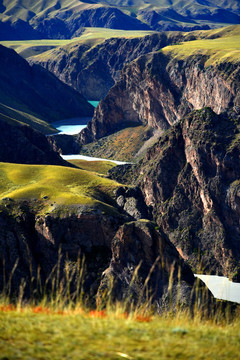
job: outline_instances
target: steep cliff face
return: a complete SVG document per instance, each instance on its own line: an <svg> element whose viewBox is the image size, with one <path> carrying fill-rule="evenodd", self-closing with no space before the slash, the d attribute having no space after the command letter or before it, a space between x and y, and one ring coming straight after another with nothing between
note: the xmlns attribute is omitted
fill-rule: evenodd
<svg viewBox="0 0 240 360"><path fill-rule="evenodd" d="M123 69L119 82L111 89L105 99L101 101L96 110L93 119L89 122L88 127L80 133L79 138L82 143L87 143L93 141L110 134L132 123L148 124L151 127L160 130L166 130L181 118L193 109L199 109L206 106L210 106L216 113L220 113L229 106L240 104L239 91L239 79L240 67L238 63L234 64L229 63L213 66L205 66L209 56L201 55L195 55L188 57L184 60L179 60L161 52L157 52L142 56L134 61Z"/></svg>
<svg viewBox="0 0 240 360"><path fill-rule="evenodd" d="M131 172L135 182L141 187L146 203L152 210L153 218L168 236L185 260L193 267L194 271L198 271L201 266L205 270L233 276L239 279L240 236L239 227L239 180L240 176L239 113L236 108L227 114L216 115L210 108L193 112L182 121L167 131L153 148L149 149L143 161L129 172L128 182ZM136 182L136 173L138 173L138 179Z"/></svg>
<svg viewBox="0 0 240 360"><path fill-rule="evenodd" d="M32 287L41 294L43 288L40 288L38 281L45 286L50 289L52 281L56 281L57 275L57 271L59 271L59 278L62 282L66 281L66 264L71 262L70 276L77 276L74 272L78 259L81 253L81 259L85 254L86 260L86 268L84 275L87 293L96 292L96 286L99 285L98 275L99 271L104 270L108 265L111 256L110 247L111 240L119 226L123 223L124 219L121 214L113 216L105 215L98 210L93 208L91 209L85 206L59 208L55 215L37 215L35 211L39 203L29 203L28 201L17 203L10 199L5 199L1 205L1 213L0 218L1 226L0 237L1 259L0 271L1 289L4 284L3 275L5 271L6 281L7 283L15 264L17 264L11 283L11 293L18 293L22 279L26 284L26 294L28 297L31 290L30 284L32 280ZM76 285L73 281L71 286L76 290ZM49 283L46 283L48 278Z"/></svg>
<svg viewBox="0 0 240 360"><path fill-rule="evenodd" d="M129 305L133 302L143 301L146 302L148 293L148 299L151 298L153 302L157 301L158 305L165 305L170 302L169 289L171 286L172 302L175 306L177 302L177 293L182 304L189 304L194 277L188 266L183 262L172 243L162 233L155 229L154 224L148 221L137 221L125 224L120 227L112 242L112 258L109 267L104 271L98 293L98 301L104 301L104 293L107 289L112 292L113 299L123 300ZM171 284L168 283L171 277Z"/></svg>
<svg viewBox="0 0 240 360"><path fill-rule="evenodd" d="M96 46L89 42L84 44L80 43L61 47L48 52L42 55L33 57L28 59L28 62L38 64L55 74L58 78L74 88L84 95L87 99L98 100L106 96L109 90L115 83L118 80L120 72L125 64L135 59L139 56L149 52L158 50L168 45L173 44L183 39L183 35L179 34L173 34L162 33L140 38L114 38L106 40Z"/></svg>
<svg viewBox="0 0 240 360"><path fill-rule="evenodd" d="M53 287L64 287L69 278L72 295L76 292L78 287L76 279L82 280L78 277L83 270L83 290L94 304L94 297L97 293L100 301L108 278L104 275L113 269L114 284L118 297L122 299L126 298L131 290L135 298L130 301L144 301L146 295L145 291L155 291L154 301L158 301L159 307L163 300L169 304L169 280L172 276L174 284L184 295L183 303L188 304L194 279L190 269L164 234L158 230L155 224L145 220L134 221L145 215L140 213L142 197L140 189L117 188L116 197L117 203L108 197L102 197L100 206L58 204L54 203L54 210L47 213L45 209L48 196L40 199L24 200L17 200L7 197L0 201L0 286L12 294L18 294L21 285L25 284L25 296L43 295L43 291L53 291ZM128 280L133 276L140 261L142 264L137 283L134 281L134 289L129 289L127 285ZM142 295L140 292L153 265L154 269L150 280ZM182 283L178 282L179 270L182 274ZM124 206L120 206L123 199Z"/></svg>

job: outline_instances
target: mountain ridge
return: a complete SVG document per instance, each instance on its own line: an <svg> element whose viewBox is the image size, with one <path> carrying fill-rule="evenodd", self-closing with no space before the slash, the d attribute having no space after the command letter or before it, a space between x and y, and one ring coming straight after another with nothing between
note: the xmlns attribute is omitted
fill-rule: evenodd
<svg viewBox="0 0 240 360"><path fill-rule="evenodd" d="M24 6L18 2L4 0L2 8L2 22L12 26L9 31L8 39L17 35L15 32L16 22L18 22L18 29L23 35L25 30L28 36L34 36L34 31L37 37L58 38L70 38L78 35L78 27L87 26L91 26L117 28L133 30L141 29L184 31L190 31L196 29L206 29L210 27L217 27L231 23L240 23L240 6L232 1L223 1L220 3L214 0L210 2L188 1L173 1L169 2L152 0L150 3L145 1L104 1L100 3L99 1L83 2L75 0L70 2L61 0L51 1L50 3L39 1L36 5L29 1L24 1ZM0 39L5 41L3 30L0 34ZM4 29L3 23L1 26Z"/></svg>

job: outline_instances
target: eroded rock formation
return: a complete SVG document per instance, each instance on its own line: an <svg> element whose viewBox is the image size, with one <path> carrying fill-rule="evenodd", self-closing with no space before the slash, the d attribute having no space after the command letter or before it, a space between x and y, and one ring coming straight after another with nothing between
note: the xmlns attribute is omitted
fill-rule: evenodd
<svg viewBox="0 0 240 360"><path fill-rule="evenodd" d="M239 208L240 150L239 137L239 110L236 108L224 114L218 115L208 108L193 112L165 133L154 147L149 149L143 161L138 165L129 170L129 177L125 172L124 177L128 181L132 175L134 183L141 187L146 203L152 210L153 218L164 231L186 261L191 265L195 272L201 269L239 278L240 239ZM120 179L119 168L117 177Z"/></svg>
<svg viewBox="0 0 240 360"><path fill-rule="evenodd" d="M100 208L94 208L87 206L58 206L56 203L54 212L45 215L40 213L41 201L17 201L7 198L2 200L0 211L0 283L2 288L13 295L17 295L23 286L25 296L42 296L44 291L53 291L65 286L68 281L73 295L77 290L77 276L81 270L80 266L84 266L82 289L94 304L95 295L101 298L103 289L106 288L106 273L113 269L112 276L116 286L114 291L122 299L126 298L129 291L133 292L132 302L139 301L139 304L146 299L146 290L155 292L152 298L160 307L161 301L169 305L170 297L170 288L179 289L184 296L182 302L186 304L190 298L193 282L193 274L172 244L153 222L146 220L135 221L133 216L140 217L137 212L129 216L126 210L115 204L115 210L110 213ZM139 262L142 264L137 283L134 280L134 289L128 289L127 284L138 268ZM147 287L143 285L153 265L154 267ZM137 189L132 189L131 200L138 193ZM139 292L144 287L143 295ZM115 199L119 199L118 192ZM170 277L172 282L169 287ZM124 188L125 194L128 188ZM131 204L131 210L135 207ZM119 188L122 194L123 189Z"/></svg>
<svg viewBox="0 0 240 360"><path fill-rule="evenodd" d="M171 34L163 33L146 36L141 38L111 38L99 44L95 45L90 42L64 46L53 50L42 56L35 56L27 60L31 63L38 64L55 74L58 78L78 91L88 99L95 100L99 100L105 97L110 89L119 78L120 72L125 64L130 62L143 54L158 50L166 46L177 42L183 40L183 35L179 33Z"/></svg>
<svg viewBox="0 0 240 360"><path fill-rule="evenodd" d="M169 302L172 293L174 295L172 300L175 305L177 302L177 295L183 305L190 301L192 286L194 282L194 277L190 269L184 262L171 242L157 228L154 223L144 220L127 223L121 226L115 236L112 242L112 258L109 267L104 271L98 293L98 302L104 301L104 294L106 290L110 291L113 299L123 300L129 304L134 301L139 303L149 301L157 301L162 305Z"/></svg>
<svg viewBox="0 0 240 360"><path fill-rule="evenodd" d="M96 110L93 119L88 124L87 128L82 131L79 136L79 141L83 143L88 143L115 132L119 129L133 125L137 123L146 124L155 129L166 130L188 113L193 110L208 106L212 108L218 114L231 106L240 104L239 91L239 75L240 69L239 64L232 64L228 63L217 66L204 67L208 57L202 55L189 57L184 60L178 60L165 55L159 51L142 56L134 61L123 69L119 82L111 89L105 99L101 101Z"/></svg>

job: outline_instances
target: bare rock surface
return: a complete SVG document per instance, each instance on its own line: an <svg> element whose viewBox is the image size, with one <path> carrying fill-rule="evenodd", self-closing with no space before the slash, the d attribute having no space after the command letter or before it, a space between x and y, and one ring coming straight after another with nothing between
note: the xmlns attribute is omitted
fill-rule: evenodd
<svg viewBox="0 0 240 360"><path fill-rule="evenodd" d="M120 73L124 65L132 61L143 54L158 50L168 45L173 44L184 38L180 33L173 34L169 34L162 32L160 33L137 38L114 38L108 39L96 45L90 42L84 43L75 43L55 49L41 56L36 56L28 58L28 62L41 65L55 75L62 81L69 85L82 94L88 99L93 100L99 100L105 97L110 89L119 78Z"/></svg>
<svg viewBox="0 0 240 360"><path fill-rule="evenodd" d="M191 266L196 271L210 271L239 279L240 238L239 227L239 181L240 177L239 114L237 107L225 114L218 115L209 108L192 112L192 113L169 130L161 137L156 145L149 149L143 161L139 164L128 168L122 177L129 180L132 176L134 183L139 185L143 193L146 203L152 210L153 218L168 236L181 255ZM121 168L116 176L120 179Z"/></svg>
<svg viewBox="0 0 240 360"><path fill-rule="evenodd" d="M140 57L123 68L119 81L111 89L105 99L100 102L92 119L79 135L79 141L85 144L91 142L115 132L125 127L141 124L146 124L155 129L166 130L188 113L195 109L200 109L206 106L211 107L218 115L230 106L240 106L239 89L239 64L224 64L206 67L204 65L207 60L207 56L199 55L188 57L184 60L172 59L160 52L154 52Z"/></svg>
<svg viewBox="0 0 240 360"><path fill-rule="evenodd" d="M137 221L124 224L120 227L113 240L112 245L112 257L109 268L104 271L98 293L99 301L104 301L104 294L107 288L111 293L113 299L123 300L128 304L145 302L149 300L163 304L169 302L170 298L170 292L177 294L176 288L178 288L178 295L181 299L182 305L190 301L192 286L194 282L194 277L190 269L184 262L171 242L158 229L155 224L148 221ZM176 305L177 297L174 297L173 301Z"/></svg>

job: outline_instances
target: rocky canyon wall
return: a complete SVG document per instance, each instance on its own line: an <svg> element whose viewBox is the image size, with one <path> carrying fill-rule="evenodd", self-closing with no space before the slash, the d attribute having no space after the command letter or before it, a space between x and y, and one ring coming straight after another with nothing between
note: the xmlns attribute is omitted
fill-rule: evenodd
<svg viewBox="0 0 240 360"><path fill-rule="evenodd" d="M162 33L136 38L114 38L108 39L97 45L94 41L74 43L66 46L60 47L43 54L29 58L28 61L42 66L57 76L62 81L66 83L84 95L87 99L94 100L99 100L105 97L110 89L119 78L120 73L124 65L132 61L141 55L158 50L166 46L183 40L184 36L180 33L166 33Z"/></svg>
<svg viewBox="0 0 240 360"><path fill-rule="evenodd" d="M120 188L116 195L116 200L120 205L114 208L112 214L99 208L90 208L84 205L72 206L57 206L54 213L45 214L40 211L41 205L39 201L15 201L9 198L3 200L0 207L0 287L9 294L18 297L22 287L24 297L40 297L46 294L54 293L58 289L63 288L63 297L68 282L73 299L78 287L77 282L81 280L82 289L92 305L97 295L99 301L104 301L103 296L104 289L111 290L111 286L107 282L111 273L111 284L114 284L113 294L114 298L124 299L129 294L127 283L134 275L135 269L140 266L139 276L134 284L133 301L144 301L146 291L154 291L153 302L160 302L164 293L165 299L164 304L169 304L170 296L168 289L169 279L172 275L172 284L181 290L185 295L182 302L186 306L191 297L191 292L194 280L191 270L165 235L159 231L155 224L148 220L136 220L147 214L141 214L141 192L133 189L130 191L126 188ZM139 293L155 261L154 275L149 279L147 287L140 300ZM179 270L182 274L181 285L178 280ZM156 283L160 275L162 282ZM129 258L124 257L127 252ZM119 270L121 274L119 281Z"/></svg>
<svg viewBox="0 0 240 360"><path fill-rule="evenodd" d="M124 176L129 183L131 176L134 184L138 184L142 190L146 203L152 210L152 217L164 231L183 257L191 266L194 272L205 271L227 275L239 280L240 272L239 262L240 252L239 194L240 164L239 124L239 112L232 110L224 114L218 115L209 108L193 112L184 119L163 134L156 145L149 149L144 159L138 165L128 166L128 177L125 172ZM113 169L113 177L120 179L121 170Z"/></svg>
<svg viewBox="0 0 240 360"><path fill-rule="evenodd" d="M78 139L83 143L94 141L102 137L110 134L122 128L138 123L148 124L152 128L163 130L167 129L192 110L201 108L207 106L211 107L215 112L219 114L230 106L240 106L239 87L239 83L240 65L227 63L216 66L212 66L206 67L207 56L201 55L188 57L184 60L179 60L166 55L161 52L155 52L140 57L128 65L124 67L119 81L109 92L105 99L101 101L96 110L93 119L89 122L88 127L81 132Z"/></svg>

